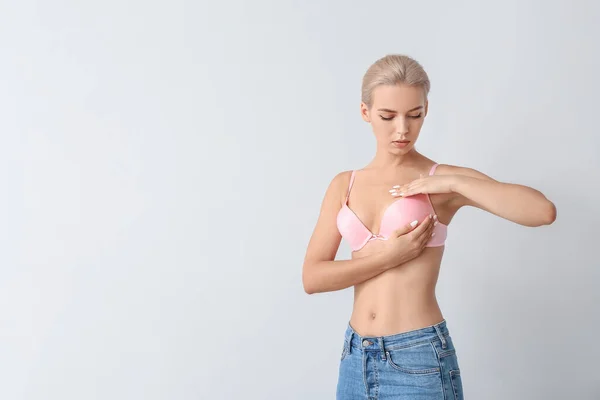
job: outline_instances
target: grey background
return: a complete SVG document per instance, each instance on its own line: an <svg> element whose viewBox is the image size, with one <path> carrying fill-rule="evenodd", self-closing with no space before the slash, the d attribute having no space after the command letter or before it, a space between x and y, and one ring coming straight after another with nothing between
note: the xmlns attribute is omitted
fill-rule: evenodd
<svg viewBox="0 0 600 400"><path fill-rule="evenodd" d="M466 399L599 399L598 332L600 328L598 238L600 191L598 114L600 7L593 1L414 2L384 1L351 3L340 1L167 2L107 1L0 2L0 236L0 399L333 399L344 330L351 312L352 290L307 296L301 285L302 258L327 184L338 171L365 166L375 152L373 135L359 115L360 81L369 64L387 53L406 53L421 61L432 79L431 105L417 148L435 161L473 167L500 180L535 186L557 204L558 218L553 226L530 229L471 208L459 212L451 226L437 294L459 352ZM350 250L343 244L338 257L347 258Z"/></svg>

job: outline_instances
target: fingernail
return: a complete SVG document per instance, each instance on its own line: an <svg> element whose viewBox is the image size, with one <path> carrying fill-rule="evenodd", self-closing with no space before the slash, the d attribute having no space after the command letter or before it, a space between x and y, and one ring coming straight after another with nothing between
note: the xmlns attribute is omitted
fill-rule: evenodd
<svg viewBox="0 0 600 400"><path fill-rule="evenodd" d="M435 227L438 223L438 221L435 221L434 224Z"/></svg>
<svg viewBox="0 0 600 400"><path fill-rule="evenodd" d="M390 193L394 193L397 192L393 189L389 190Z"/></svg>
<svg viewBox="0 0 600 400"><path fill-rule="evenodd" d="M402 191L400 194L399 192L399 196L403 196L404 194Z"/></svg>
<svg viewBox="0 0 600 400"><path fill-rule="evenodd" d="M416 220L412 222L409 224L413 227L415 227L418 223L418 221Z"/></svg>
<svg viewBox="0 0 600 400"><path fill-rule="evenodd" d="M431 214L429 214L429 218L432 219L433 218Z"/></svg>
<svg viewBox="0 0 600 400"><path fill-rule="evenodd" d="M395 185L394 187L393 185L393 188L397 188L396 189L401 187L399 185Z"/></svg>
<svg viewBox="0 0 600 400"><path fill-rule="evenodd" d="M436 216L435 214L434 219L437 220L438 218L437 214Z"/></svg>
<svg viewBox="0 0 600 400"><path fill-rule="evenodd" d="M432 233L431 237L435 236L436 233L434 233L436 232Z"/></svg>

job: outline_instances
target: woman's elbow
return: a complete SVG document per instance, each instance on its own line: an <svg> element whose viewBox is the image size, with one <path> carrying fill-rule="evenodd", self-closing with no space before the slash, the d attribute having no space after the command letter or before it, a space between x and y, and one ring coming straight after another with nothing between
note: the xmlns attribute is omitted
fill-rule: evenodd
<svg viewBox="0 0 600 400"><path fill-rule="evenodd" d="M316 291L313 286L309 283L307 279L303 279L303 286L305 293L310 295L316 293Z"/></svg>
<svg viewBox="0 0 600 400"><path fill-rule="evenodd" d="M302 280L303 288L306 294L313 294L317 292L317 291L314 284L314 279L310 270L310 266L304 264L303 269L302 276Z"/></svg>
<svg viewBox="0 0 600 400"><path fill-rule="evenodd" d="M555 222L557 215L557 210L555 205L551 201L547 201L545 208L544 206L543 220L542 224L545 225L549 225Z"/></svg>

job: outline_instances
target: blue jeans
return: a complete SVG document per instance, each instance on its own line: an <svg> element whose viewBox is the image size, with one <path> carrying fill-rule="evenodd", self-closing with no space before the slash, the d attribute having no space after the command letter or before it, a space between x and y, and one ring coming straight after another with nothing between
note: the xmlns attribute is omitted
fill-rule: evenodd
<svg viewBox="0 0 600 400"><path fill-rule="evenodd" d="M336 400L378 400L399 399L422 400L463 400L463 389L456 351L444 320L437 324L424 328L392 335L375 337L362 337L348 324L341 356L336 396Z"/></svg>

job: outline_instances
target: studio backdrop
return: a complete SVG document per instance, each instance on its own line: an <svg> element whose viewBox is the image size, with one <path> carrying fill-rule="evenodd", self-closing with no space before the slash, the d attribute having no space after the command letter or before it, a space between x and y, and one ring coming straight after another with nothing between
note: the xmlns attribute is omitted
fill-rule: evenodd
<svg viewBox="0 0 600 400"><path fill-rule="evenodd" d="M4 400L62 400L333 399L344 333L352 306L352 289L309 295L304 292L301 275L304 254L327 185L338 172L364 167L376 149L372 131L359 115L361 78L370 64L387 54L407 54L422 63L431 80L430 107L416 149L437 162L472 167L499 180L529 185L542 191L558 208L556 223L528 229L473 208L461 209L452 222L436 293L457 348L467 400L599 399L600 262L598 258L600 211L600 133L598 124L600 5L591 1L414 2L276 1L17 1L0 3L0 398ZM344 243L337 258L351 255Z"/></svg>

